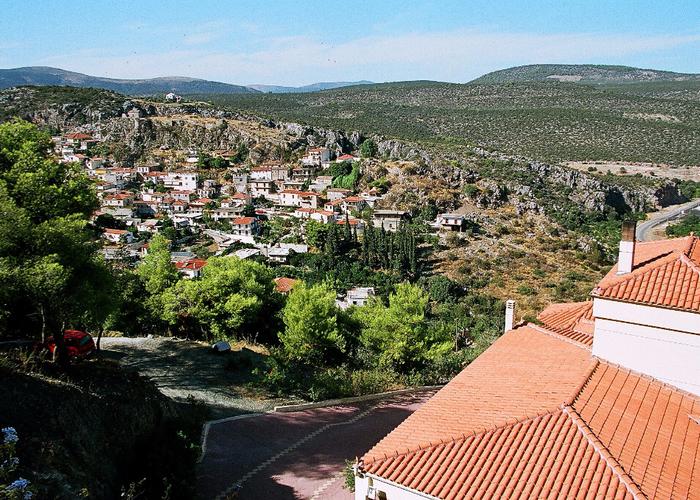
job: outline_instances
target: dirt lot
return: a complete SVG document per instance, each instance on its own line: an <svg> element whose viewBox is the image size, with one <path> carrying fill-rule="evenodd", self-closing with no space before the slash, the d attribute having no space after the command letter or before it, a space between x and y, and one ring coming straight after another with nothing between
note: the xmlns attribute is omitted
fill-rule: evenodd
<svg viewBox="0 0 700 500"><path fill-rule="evenodd" d="M637 173L647 176L653 175L660 178L676 178L684 180L700 181L700 166L692 166L676 167L664 164L640 163L600 162L573 162L566 162L565 165L578 170L587 171L590 166L596 168L599 173L605 173L609 171L613 174L618 175L634 175ZM619 171L623 168L627 171L624 174Z"/></svg>
<svg viewBox="0 0 700 500"><path fill-rule="evenodd" d="M102 339L102 347L107 357L118 360L124 366L136 369L143 375L153 380L162 393L176 400L182 400L191 397L206 404L212 411L212 418L221 418L248 413L256 413L271 410L274 406L299 401L282 400L258 389L252 388L250 383L253 379L251 372L255 367L261 365L263 355L245 347L235 346L231 353L215 354L207 344L171 338L139 338L109 337Z"/></svg>

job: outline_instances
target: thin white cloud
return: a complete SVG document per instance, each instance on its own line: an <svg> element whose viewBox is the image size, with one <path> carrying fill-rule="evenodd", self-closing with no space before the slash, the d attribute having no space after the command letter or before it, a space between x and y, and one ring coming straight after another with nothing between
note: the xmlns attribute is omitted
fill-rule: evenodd
<svg viewBox="0 0 700 500"><path fill-rule="evenodd" d="M128 78L138 78L178 74L237 83L260 82L282 84L299 84L322 80L345 80L368 79L378 81L425 79L452 81L466 81L487 71L517 64L576 62L620 63L626 57L657 53L700 42L700 35L659 35L582 33L560 34L506 33L466 30L438 33L411 33L395 36L370 36L333 44L309 37L268 38L260 44L263 48L251 52L235 51L211 51L193 48L198 43L208 43L218 31L210 26L209 30L199 29L192 32L190 42L185 44L184 49L166 52L107 56L97 53L60 55L42 62L89 73Z"/></svg>

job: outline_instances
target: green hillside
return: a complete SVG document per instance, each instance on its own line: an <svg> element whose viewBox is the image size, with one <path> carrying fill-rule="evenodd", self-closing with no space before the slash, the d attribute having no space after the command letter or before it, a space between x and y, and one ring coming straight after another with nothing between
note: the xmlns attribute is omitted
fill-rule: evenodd
<svg viewBox="0 0 700 500"><path fill-rule="evenodd" d="M475 145L551 161L568 160L606 160L645 161L700 165L700 82L645 83L596 86L553 82L510 83L485 85L426 82L408 82L362 86L307 94L267 94L222 96L200 95L195 97L238 111L276 119L367 133L443 146L456 145Z"/></svg>
<svg viewBox="0 0 700 500"><path fill-rule="evenodd" d="M700 80L700 75L631 67L627 66L573 64L537 64L509 68L492 72L475 79L470 83L487 84L493 84L519 82L555 81L602 84L611 83L633 83L644 82Z"/></svg>

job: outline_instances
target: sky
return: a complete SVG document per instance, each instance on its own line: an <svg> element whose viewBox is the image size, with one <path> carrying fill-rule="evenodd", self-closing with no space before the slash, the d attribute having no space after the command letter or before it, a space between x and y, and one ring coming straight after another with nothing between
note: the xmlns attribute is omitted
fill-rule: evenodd
<svg viewBox="0 0 700 500"><path fill-rule="evenodd" d="M524 64L547 63L580 63L617 64L700 74L700 0L521 0L364 1L306 0L217 0L178 1L142 0L98 1L2 0L3 14L0 18L0 67L51 66L93 75L117 78L147 78L161 76L187 76L240 84L302 85L322 81L375 81L430 80L465 82L490 71Z"/></svg>

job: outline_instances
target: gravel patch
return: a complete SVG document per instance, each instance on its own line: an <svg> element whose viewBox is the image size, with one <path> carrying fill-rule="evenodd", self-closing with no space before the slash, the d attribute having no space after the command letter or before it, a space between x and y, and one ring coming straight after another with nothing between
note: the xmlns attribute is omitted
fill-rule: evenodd
<svg viewBox="0 0 700 500"><path fill-rule="evenodd" d="M299 401L274 397L266 392L250 386L252 369L261 363L263 356L248 349L235 349L229 353L214 353L208 344L173 338L156 337L148 338L106 337L101 340L101 347L106 357L117 360L125 367L137 370L142 375L152 380L163 394L177 401L182 401L192 398L207 405L211 410L213 419L222 418L248 413L258 413L272 410L275 406Z"/></svg>

